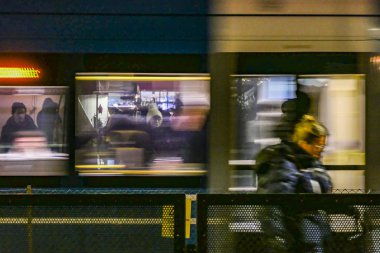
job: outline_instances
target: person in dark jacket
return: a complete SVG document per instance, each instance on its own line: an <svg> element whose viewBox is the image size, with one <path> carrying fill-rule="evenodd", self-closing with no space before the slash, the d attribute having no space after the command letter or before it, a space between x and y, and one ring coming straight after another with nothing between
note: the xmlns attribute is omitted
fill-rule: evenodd
<svg viewBox="0 0 380 253"><path fill-rule="evenodd" d="M295 126L291 141L285 139L279 144L266 147L257 155L255 169L258 176L258 193L331 193L332 187L332 182L323 165L320 160L322 152L325 146L328 133L327 128L310 115L304 115L300 121ZM327 216L325 212L321 210L315 210L305 213L297 213L290 209L268 208L263 209L263 215L270 218L262 221L263 229L269 240L274 252L326 252L331 236Z"/></svg>
<svg viewBox="0 0 380 253"><path fill-rule="evenodd" d="M291 140L295 125L302 119L303 115L308 114L311 106L311 99L307 93L300 91L296 91L296 98L293 98L286 101L281 105L282 116L279 123L275 126L274 131L274 135L282 140Z"/></svg>
<svg viewBox="0 0 380 253"><path fill-rule="evenodd" d="M46 134L48 144L50 144L54 143L54 136L58 130L60 125L62 122L61 118L58 111L59 107L57 103L55 102L50 98L46 98L43 103L41 111L37 114L37 124L39 129Z"/></svg>
<svg viewBox="0 0 380 253"><path fill-rule="evenodd" d="M0 140L0 143L6 145L11 145L13 141L14 133L21 131L25 131L36 130L37 128L33 120L30 116L26 114L26 107L23 103L19 102L13 102L11 110L12 116L7 120L5 124L2 128ZM7 148L4 150L6 151L9 149Z"/></svg>

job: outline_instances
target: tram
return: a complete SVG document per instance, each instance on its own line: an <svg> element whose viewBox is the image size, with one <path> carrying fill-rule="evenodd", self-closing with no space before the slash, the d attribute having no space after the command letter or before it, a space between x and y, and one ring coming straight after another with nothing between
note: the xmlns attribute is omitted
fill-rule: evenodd
<svg viewBox="0 0 380 253"><path fill-rule="evenodd" d="M15 142L2 144L0 175L6 179L0 181L1 186L24 186L28 184L40 186L140 187L151 188L199 188L217 192L234 191L256 191L256 179L252 169L255 154L265 146L279 141L272 131L282 114L281 105L301 91L311 98L310 112L326 124L331 133L324 159L337 188L364 191L377 191L378 160L376 150L379 143L376 128L379 116L376 110L378 69L378 24L379 7L375 1L365 0L359 2L345 1L223 1L167 1L159 6L151 0L130 4L97 0L90 4L80 0L75 8L62 4L57 8L53 2L39 8L14 1L5 5L0 12L0 19L3 29L0 47L0 123L2 128L12 113L11 107L14 102L22 102L40 134L26 132L21 138L24 150L16 149ZM49 136L36 121L46 99L54 103L57 122L50 129L53 135ZM23 152L20 160L10 158L16 152ZM29 158L37 155L47 154L36 162Z"/></svg>
<svg viewBox="0 0 380 253"><path fill-rule="evenodd" d="M374 179L377 173L376 150L378 139L373 131L376 117L371 106L377 98L373 89L377 79L377 70L374 64L378 47L377 39L379 6L375 1L345 2L331 1L240 1L236 2L222 1L213 1L210 10L210 60L211 86L224 85L225 89L212 97L211 107L218 107L217 111L230 110L229 126L222 129L212 128L210 135L220 136L227 130L230 134L229 140L214 137L216 146L229 148L225 149L210 150L210 160L219 166L229 164L229 176L221 175L211 164L210 179L210 189L228 188L232 190L255 190L255 176L250 168L255 165L254 154L267 145L279 142L279 137L273 131L283 115L282 104L286 101L296 98L299 93L306 94L310 101L308 111L322 121L331 131L323 160L332 178L336 192L355 192L376 191L377 187ZM211 122L211 127L221 123L216 115ZM222 161L216 160L220 152L224 152L226 158ZM226 96L231 97L227 106L220 101Z"/></svg>

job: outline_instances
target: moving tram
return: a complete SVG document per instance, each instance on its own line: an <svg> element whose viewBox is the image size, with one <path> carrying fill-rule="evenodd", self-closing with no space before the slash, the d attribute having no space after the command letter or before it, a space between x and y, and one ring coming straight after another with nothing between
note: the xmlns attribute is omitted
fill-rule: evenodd
<svg viewBox="0 0 380 253"><path fill-rule="evenodd" d="M53 55L39 54L2 54L3 58L18 59L15 64L5 66L1 80L0 95L3 102L1 108L1 126L15 117L11 108L14 103L22 103L26 109L25 114L34 121L35 131L18 131L9 143L2 143L0 175L7 179L3 186L22 187L29 184L36 187L79 187L182 188L205 188L207 171L207 124L210 112L210 77L208 73L167 73L162 70L158 73L133 73L128 64L121 67L126 72L120 72L108 66L112 71L102 68L94 67L97 71L88 72L88 68L67 67L64 74L67 81L55 80L55 68L60 68L73 55L57 54ZM51 108L46 110L45 121L51 125L45 129L40 116L44 110L46 101L51 101ZM121 63L129 57L109 55L107 60ZM74 56L84 61L89 58L100 59L104 56L86 54L81 57ZM151 56L138 55L134 57L150 60ZM40 64L48 59L48 65ZM33 76L28 72L39 73ZM172 57L174 61L179 57Z"/></svg>
<svg viewBox="0 0 380 253"><path fill-rule="evenodd" d="M379 145L376 128L379 116L376 110L378 71L378 6L368 0L360 3L308 1L234 1L214 0L195 4L193 0L172 4L171 8L135 6L128 8L120 4L101 8L83 5L74 10L63 8L61 12L56 12L48 4L43 11L15 4L6 6L0 18L7 26L0 52L0 122L1 128L11 115L12 102L23 102L27 113L34 121L38 131L24 133L19 142L2 144L0 174L5 180L0 180L0 187L22 187L29 185L43 187L80 187L195 188L214 192L237 191L256 191L256 177L252 169L255 154L265 146L280 141L272 132L283 114L281 107L285 101L295 98L298 91L304 92L311 100L310 112L326 124L331 133L324 158L337 190L349 190L361 192L377 191L378 161L375 148ZM46 99L53 100L56 121L50 129L53 137L49 137L36 121ZM35 29L26 31L23 27L28 19ZM62 33L56 33L51 27L52 21ZM51 39L55 43L43 44ZM24 149L16 149L16 143Z"/></svg>

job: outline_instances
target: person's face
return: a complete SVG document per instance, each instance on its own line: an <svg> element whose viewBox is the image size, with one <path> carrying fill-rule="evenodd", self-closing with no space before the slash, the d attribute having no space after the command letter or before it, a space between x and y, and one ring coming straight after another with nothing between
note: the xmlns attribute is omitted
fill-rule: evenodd
<svg viewBox="0 0 380 253"><path fill-rule="evenodd" d="M322 136L318 138L312 143L302 142L301 141L300 145L302 148L315 158L319 159L326 145L326 136Z"/></svg>
<svg viewBox="0 0 380 253"><path fill-rule="evenodd" d="M153 127L159 127L161 124L161 118L158 116L153 116L150 120L150 125Z"/></svg>
<svg viewBox="0 0 380 253"><path fill-rule="evenodd" d="M26 110L23 108L20 108L16 109L16 110L13 115L14 119L17 124L21 124L25 120Z"/></svg>

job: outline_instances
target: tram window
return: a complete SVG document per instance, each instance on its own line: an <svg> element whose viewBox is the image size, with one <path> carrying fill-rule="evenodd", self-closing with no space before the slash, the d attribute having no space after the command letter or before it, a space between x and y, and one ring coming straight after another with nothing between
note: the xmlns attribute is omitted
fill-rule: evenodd
<svg viewBox="0 0 380 253"><path fill-rule="evenodd" d="M259 150L268 145L277 143L281 140L276 137L273 131L275 126L278 122L282 114L281 106L284 101L295 97L295 76L291 75L236 75L232 77L233 92L232 95L232 114L234 117L232 129L235 129L234 134L234 145L231 149L230 154L230 164L235 162L239 164L247 164L248 161L252 160Z"/></svg>
<svg viewBox="0 0 380 253"><path fill-rule="evenodd" d="M1 128L0 147L0 175L5 176L23 176L44 175L48 176L61 175L66 175L68 166L68 152L66 130L67 119L66 105L67 87L56 86L52 87L42 86L0 86L0 124Z"/></svg>
<svg viewBox="0 0 380 253"><path fill-rule="evenodd" d="M330 134L324 154L323 160L326 165L365 165L365 146L364 137L365 129L364 125L365 119L365 97L364 88L365 79L364 75L324 75L322 76L300 76L299 82L300 84L300 89L308 94L312 101L311 112L325 124L329 130Z"/></svg>
<svg viewBox="0 0 380 253"><path fill-rule="evenodd" d="M183 74L131 74L77 73L76 78L76 127L75 131L76 141L76 168L80 175L103 175L136 174L140 173L157 175L161 171L166 174L175 174L184 171L199 171L204 169L204 165L207 159L207 121L210 104L209 99L209 75Z"/></svg>
<svg viewBox="0 0 380 253"><path fill-rule="evenodd" d="M273 132L274 128L282 115L281 106L284 101L295 97L296 83L298 83L298 89L307 94L311 101L310 112L328 127L330 135L324 152L323 161L325 165L365 165L365 125L365 98L364 87L365 79L364 75L301 75L297 78L293 76L261 76L253 75L239 76L232 76L233 82L232 107L234 118L233 123L234 145L231 149L230 164L240 165L255 164L253 159L257 152L267 145L276 143L280 141Z"/></svg>

